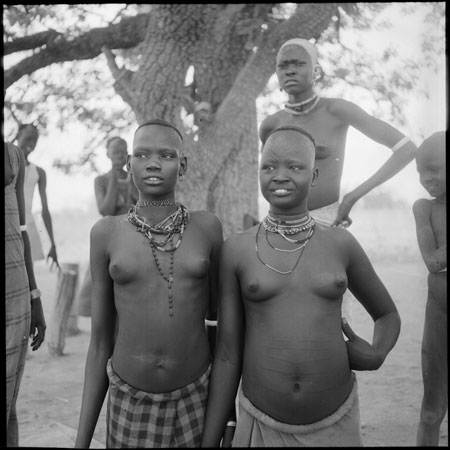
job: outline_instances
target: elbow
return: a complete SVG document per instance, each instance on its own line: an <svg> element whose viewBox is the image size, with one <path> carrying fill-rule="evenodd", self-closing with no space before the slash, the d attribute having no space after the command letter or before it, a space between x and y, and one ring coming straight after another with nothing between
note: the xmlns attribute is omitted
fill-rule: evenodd
<svg viewBox="0 0 450 450"><path fill-rule="evenodd" d="M430 260L426 262L426 265L430 273L438 273L442 268L439 260Z"/></svg>
<svg viewBox="0 0 450 450"><path fill-rule="evenodd" d="M397 156L402 163L402 164L406 165L408 164L415 159L416 154L416 150L417 150L415 146L411 144L411 145L406 146L403 148L398 150L396 153Z"/></svg>

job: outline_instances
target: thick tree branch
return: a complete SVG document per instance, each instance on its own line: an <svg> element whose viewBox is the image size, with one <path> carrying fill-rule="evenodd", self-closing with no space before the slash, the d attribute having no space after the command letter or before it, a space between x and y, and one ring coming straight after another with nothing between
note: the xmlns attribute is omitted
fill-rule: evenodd
<svg viewBox="0 0 450 450"><path fill-rule="evenodd" d="M54 63L77 60L91 59L99 55L102 51L102 47L105 45L112 49L123 48L131 48L135 46L143 40L145 36L149 14L140 14L133 17L127 17L123 19L117 24L102 28L95 28L72 40L68 40L59 35L58 39L46 43L46 47L31 56L24 59L11 68L5 71L4 86L5 90L15 82L25 75L28 75L39 69L50 65Z"/></svg>
<svg viewBox="0 0 450 450"><path fill-rule="evenodd" d="M4 55L6 55L17 52L29 50L33 50L39 47L50 44L55 41L59 36L63 36L55 30L51 29L46 31L37 33L32 35L21 37L8 42L8 41L3 44Z"/></svg>
<svg viewBox="0 0 450 450"><path fill-rule="evenodd" d="M109 68L115 81L114 86L116 90L122 97L125 101L131 105L135 104L136 100L132 85L133 81L133 72L125 68L126 67L119 68L115 60L115 56L108 47L104 46L103 45L102 50L105 55L107 62Z"/></svg>

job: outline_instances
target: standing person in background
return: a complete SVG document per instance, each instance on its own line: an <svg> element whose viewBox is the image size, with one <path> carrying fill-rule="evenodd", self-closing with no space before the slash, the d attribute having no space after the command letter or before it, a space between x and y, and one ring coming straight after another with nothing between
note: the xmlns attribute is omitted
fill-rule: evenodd
<svg viewBox="0 0 450 450"><path fill-rule="evenodd" d="M416 160L417 170L420 177L420 182L433 199L420 199L415 202L413 207L418 243L421 254L428 270L428 294L422 343L422 374L424 390L417 436L417 446L438 446L439 442L440 427L448 408L447 323L447 263L446 230L446 141L445 132L437 132L425 140L418 149Z"/></svg>
<svg viewBox="0 0 450 450"><path fill-rule="evenodd" d="M44 255L41 241L38 230L36 226L32 212L32 202L36 186L37 184L42 207L42 218L50 240L51 246L47 256L47 262L51 257L51 268L55 265L59 268L55 241L54 239L51 215L48 206L46 188L47 182L45 170L29 161L29 156L35 149L39 136L37 128L32 124L20 124L16 139L18 147L22 151L25 158L25 173L24 190L26 214L26 222L32 251L33 261L44 259Z"/></svg>
<svg viewBox="0 0 450 450"><path fill-rule="evenodd" d="M178 180L182 180L187 169L187 159L183 154L183 137L171 123L155 119L140 125L135 132L132 155L128 159L128 165L139 193L139 199L125 215L103 217L91 229L91 261L93 284L91 339L86 361L85 378L76 447L89 447L108 388L107 417L107 448L194 447L200 445L213 348L211 334L205 328L205 319L214 321L216 317L217 260L222 242L222 225L215 215L206 211L191 211L175 200L175 190Z"/></svg>
<svg viewBox="0 0 450 450"><path fill-rule="evenodd" d="M312 135L316 143L316 155L315 163L320 175L315 188L311 192L308 199L308 208L312 217L319 223L330 226L348 226L353 222L348 215L355 203L366 194L395 175L414 159L416 146L398 130L387 123L370 115L354 103L342 99L321 97L315 91L315 81L320 77L320 66L318 62L318 53L316 47L305 39L296 38L286 41L279 49L276 62L276 72L280 86L289 96L284 109L266 117L262 122L259 131L260 140L264 143L268 133L279 126L290 125L299 126ZM346 194L339 205L347 133L350 125L376 142L386 146L392 150L392 156L373 175L352 191ZM351 294L344 296L343 316L351 319Z"/></svg>
<svg viewBox="0 0 450 450"><path fill-rule="evenodd" d="M130 173L124 170L127 160L128 153L126 141L122 138L117 136L108 139L106 146L107 150L107 155L111 162L112 167L110 171L102 175L97 176L94 181L94 187L96 200L99 212L102 216L113 215L120 215L126 213L132 204L136 202L138 198L138 193L131 177Z"/></svg>
<svg viewBox="0 0 450 450"><path fill-rule="evenodd" d="M99 213L103 216L113 215L114 216L126 213L132 204L136 202L138 198L138 193L131 177L130 173L124 170L126 163L128 154L126 141L120 137L116 136L109 139L106 144L107 152L107 157L110 159L112 167L107 173L97 176L94 180L94 188L96 201ZM78 311L81 316L91 316L91 301L92 283L90 266L88 265L78 299Z"/></svg>
<svg viewBox="0 0 450 450"><path fill-rule="evenodd" d="M6 423L7 447L19 447L18 422L16 412L16 403L24 368L26 357L28 338L32 338L31 347L33 351L37 350L44 341L46 326L42 305L40 291L37 287L33 269L33 264L25 217L25 204L23 191L25 164L23 153L15 146L11 144L4 144L5 205L5 293L6 387Z"/></svg>

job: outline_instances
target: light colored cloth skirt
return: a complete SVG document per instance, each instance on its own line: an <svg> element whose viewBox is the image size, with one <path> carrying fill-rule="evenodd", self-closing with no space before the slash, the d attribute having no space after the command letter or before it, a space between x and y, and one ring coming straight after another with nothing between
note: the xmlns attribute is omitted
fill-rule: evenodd
<svg viewBox="0 0 450 450"><path fill-rule="evenodd" d="M354 374L354 382L352 390L345 402L331 415L319 421L305 425L295 425L283 423L275 420L255 407L245 396L241 387L239 393L239 415L232 447L316 447L320 446L329 447L363 447L360 426L359 402L356 377Z"/></svg>

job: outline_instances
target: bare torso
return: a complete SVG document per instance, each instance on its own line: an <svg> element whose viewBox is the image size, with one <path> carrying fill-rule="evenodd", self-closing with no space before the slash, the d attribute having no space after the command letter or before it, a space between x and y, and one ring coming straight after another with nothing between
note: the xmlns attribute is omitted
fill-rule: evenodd
<svg viewBox="0 0 450 450"><path fill-rule="evenodd" d="M446 203L442 203L436 200L432 200L430 203L430 216L431 224L436 240L437 247L439 247L446 244L446 237L447 233L446 224L446 216L447 212L446 207Z"/></svg>
<svg viewBox="0 0 450 450"><path fill-rule="evenodd" d="M344 402L352 387L352 376L348 359L346 346L341 330L341 310L342 296L347 287L345 255L330 235L335 231L317 226L315 234L306 247L298 265L291 275L279 274L264 266L257 258L255 251L255 234L258 227L254 227L243 234L238 246L239 250L236 256L246 319L246 326L243 374L243 389L245 394L255 406L278 421L295 424L311 423L329 416ZM264 228L260 229L260 257L266 262L284 271L289 270L294 264L298 254L278 254L264 245Z"/></svg>
<svg viewBox="0 0 450 450"><path fill-rule="evenodd" d="M112 360L114 369L123 380L140 390L152 392L166 392L182 387L198 378L207 368L210 361L210 351L204 324L204 320L209 298L208 277L210 266L211 243L197 214L192 213L190 222L185 231L181 245L175 252L174 261L173 304L173 316L169 316L168 285L157 270L148 240L127 221L126 215L113 218L116 222L108 251L110 256L109 273L114 285L114 298L118 322L118 328ZM169 273L169 253L157 252L158 258L165 275Z"/></svg>
<svg viewBox="0 0 450 450"><path fill-rule="evenodd" d="M349 125L340 120L337 115L331 113L333 99L321 98L315 108L308 115L294 115L284 109L265 119L264 128L271 129L284 125L294 125L302 128L313 136L316 144L316 166L319 170L319 176L315 187L310 192L308 199L308 209L313 210L333 203L339 200L341 181L344 161L346 138Z"/></svg>
<svg viewBox="0 0 450 450"><path fill-rule="evenodd" d="M114 213L115 216L127 213L131 205L137 200L138 196L133 185L129 175L125 178L117 180L118 197ZM112 176L112 171L110 171L97 177L97 182L100 189L102 190L103 196L106 194L108 185L110 180Z"/></svg>

